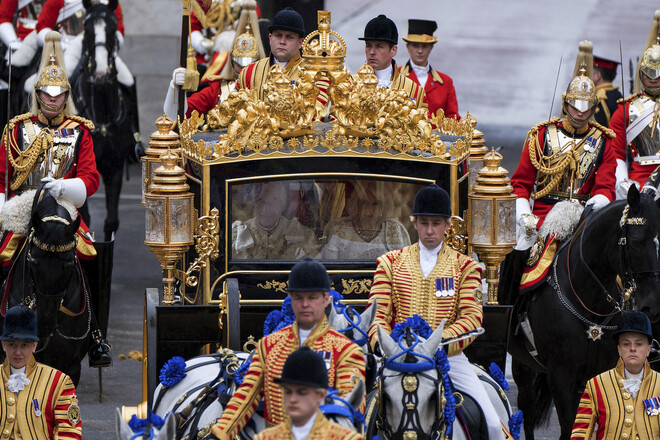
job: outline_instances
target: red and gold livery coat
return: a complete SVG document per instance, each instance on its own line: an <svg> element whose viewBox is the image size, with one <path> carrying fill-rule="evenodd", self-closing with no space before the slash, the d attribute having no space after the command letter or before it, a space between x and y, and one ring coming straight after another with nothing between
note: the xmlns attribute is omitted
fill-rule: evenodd
<svg viewBox="0 0 660 440"><path fill-rule="evenodd" d="M376 318L369 331L370 345L374 345L377 339L377 324L389 333L394 325L404 321L416 313L434 329L441 323L442 319L447 319L443 333L443 338L450 338L481 327L483 319L483 310L481 304L481 269L473 259L454 250L445 244L441 247L436 264L428 277L424 277L419 262L419 244L417 243L399 250L391 251L380 257L369 297L369 307L377 300ZM453 295L436 297L436 279L453 278L455 287ZM449 356L460 354L475 338L471 338L448 345Z"/></svg>
<svg viewBox="0 0 660 440"><path fill-rule="evenodd" d="M285 420L282 390L273 380L280 377L285 360L294 351L300 347L298 325L295 323L261 339L248 370L241 385L226 406L221 418L213 428L213 434L220 439L229 440L239 433L252 416L262 398L264 399L264 416L269 424L279 424ZM303 345L322 354L328 368L329 386L336 389L341 397L347 395L355 386L353 376L364 380L365 370L365 360L361 348L329 326L325 317L313 330ZM364 411L364 400L359 410Z"/></svg>
<svg viewBox="0 0 660 440"><path fill-rule="evenodd" d="M25 388L17 393L10 392L7 388L7 382L11 374L10 365L6 359L2 367L2 387L0 387L0 431L2 438L23 439L51 439L55 440L80 439L82 427L80 417L80 411L77 401L75 388L70 378L60 371L39 363L32 357L26 367L25 375L30 381Z"/></svg>
<svg viewBox="0 0 660 440"><path fill-rule="evenodd" d="M306 440L362 440L363 438L360 434L355 431L343 427L326 419L320 411L317 410L316 419ZM267 429L256 435L252 440L294 440L291 427L291 421L287 419L288 420L276 426Z"/></svg>
<svg viewBox="0 0 660 440"><path fill-rule="evenodd" d="M580 401L578 410L571 434L571 440L590 439L595 431L596 440L614 439L647 440L655 440L660 438L660 415L648 415L643 400L655 397L660 397L660 373L652 370L647 361L644 368L644 374L640 388L634 398L623 389L624 367L621 358L616 367L601 374L589 380Z"/></svg>
<svg viewBox="0 0 660 440"><path fill-rule="evenodd" d="M565 120L554 118L549 123L545 122L537 125L531 129L524 146L518 166L511 178L514 193L518 198L529 199L533 193L543 190L542 182L549 177L539 170L530 157L530 149L537 151L542 148L542 155L554 156L554 160L561 160L563 155L574 154L564 150L561 154L548 151L551 147L548 140L550 131L566 138L571 138L577 148L573 148L580 160L576 165L576 175L581 174L583 166L588 172L583 176L575 177L574 182L578 182L573 188L573 196L584 202L589 198L599 194L603 195L611 201L615 199L614 189L616 181L615 173L616 165L615 152L608 146L615 134L611 130L595 122L589 121L582 129L576 130ZM532 213L539 217L538 229L542 226L543 221L556 202L548 201L542 197L534 200ZM593 146L595 155L590 158L582 150L588 144ZM569 178L568 173L572 172L570 167L566 167L563 175L559 176L564 184ZM567 193L565 199L568 199L568 192L563 188L557 187Z"/></svg>
<svg viewBox="0 0 660 440"><path fill-rule="evenodd" d="M429 117L434 116L439 109L443 109L445 117L460 119L456 94L452 79L447 75L433 69L429 66L429 73L426 82L423 87L425 94L424 101L428 107L428 113ZM409 61L399 69L401 74L417 84L421 85Z"/></svg>

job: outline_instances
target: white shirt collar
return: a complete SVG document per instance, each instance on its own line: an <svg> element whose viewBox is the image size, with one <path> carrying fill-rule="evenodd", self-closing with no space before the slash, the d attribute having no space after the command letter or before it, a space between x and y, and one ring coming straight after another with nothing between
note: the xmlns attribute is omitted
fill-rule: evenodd
<svg viewBox="0 0 660 440"><path fill-rule="evenodd" d="M424 246L420 240L419 243L419 259L420 267L425 278L429 275L435 266L437 262L438 255L442 247L443 243L441 242L436 248L430 249Z"/></svg>
<svg viewBox="0 0 660 440"><path fill-rule="evenodd" d="M418 66L411 61L410 63L415 74L419 81L419 84L423 87L425 86L428 76L430 68L429 64L427 62L427 65L423 67L422 66Z"/></svg>
<svg viewBox="0 0 660 440"><path fill-rule="evenodd" d="M18 369L13 367L10 365L11 374L21 373L25 373L26 369L26 367L25 366L21 368Z"/></svg>
<svg viewBox="0 0 660 440"><path fill-rule="evenodd" d="M392 83L391 79L393 70L391 63L388 67L382 70L373 70L378 78L379 81L377 86L382 87L389 88Z"/></svg>
<svg viewBox="0 0 660 440"><path fill-rule="evenodd" d="M317 415L316 411L305 424L301 426L294 426L292 423L292 433L295 440L306 440L311 432L313 426Z"/></svg>
<svg viewBox="0 0 660 440"><path fill-rule="evenodd" d="M314 330L315 326L308 330L305 330L298 327L299 333L300 346L302 347L307 338L308 338L313 330Z"/></svg>

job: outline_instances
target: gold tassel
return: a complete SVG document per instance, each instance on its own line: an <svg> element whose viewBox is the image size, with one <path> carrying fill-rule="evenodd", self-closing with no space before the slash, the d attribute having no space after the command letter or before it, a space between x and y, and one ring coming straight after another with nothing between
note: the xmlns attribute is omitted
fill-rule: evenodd
<svg viewBox="0 0 660 440"><path fill-rule="evenodd" d="M193 92L197 90L199 82L199 73L197 70L196 60L193 48L189 45L188 52L188 56L186 62L186 70L185 74L184 83L182 87L183 90Z"/></svg>

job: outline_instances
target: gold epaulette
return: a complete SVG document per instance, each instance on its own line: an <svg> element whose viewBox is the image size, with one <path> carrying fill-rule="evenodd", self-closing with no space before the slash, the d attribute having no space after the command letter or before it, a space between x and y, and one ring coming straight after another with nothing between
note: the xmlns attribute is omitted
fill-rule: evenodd
<svg viewBox="0 0 660 440"><path fill-rule="evenodd" d="M92 131L95 127L92 121L83 117L76 115L66 115L65 118L71 119L82 124L83 125L88 129Z"/></svg>
<svg viewBox="0 0 660 440"><path fill-rule="evenodd" d="M634 94L624 98L621 98L617 100L617 104L623 103L624 102L629 101L641 95L641 93L636 93Z"/></svg>
<svg viewBox="0 0 660 440"><path fill-rule="evenodd" d="M532 134L535 136L539 129L544 126L547 126L558 123L560 120L560 118L556 117L547 120L539 123L532 127L527 134L525 143L527 142L527 138L528 140Z"/></svg>
<svg viewBox="0 0 660 440"><path fill-rule="evenodd" d="M25 120L27 120L33 117L34 115L30 113L26 113L16 116L9 121L8 126L9 126L12 131L14 129L13 128L16 124Z"/></svg>
<svg viewBox="0 0 660 440"><path fill-rule="evenodd" d="M597 128L598 129L610 138L612 139L616 137L616 136L613 130L600 124L597 122L593 121L589 121L590 125Z"/></svg>

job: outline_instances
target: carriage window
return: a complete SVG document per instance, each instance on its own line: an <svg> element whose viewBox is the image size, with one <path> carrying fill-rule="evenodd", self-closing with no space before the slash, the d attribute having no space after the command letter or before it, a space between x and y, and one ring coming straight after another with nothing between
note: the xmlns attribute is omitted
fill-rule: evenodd
<svg viewBox="0 0 660 440"><path fill-rule="evenodd" d="M414 196L421 185L402 182L359 179L312 179L300 180L275 181L232 185L230 190L232 231L232 260L247 259L300 259L307 256L327 260L373 260L387 252L410 244L416 237L409 219Z"/></svg>

